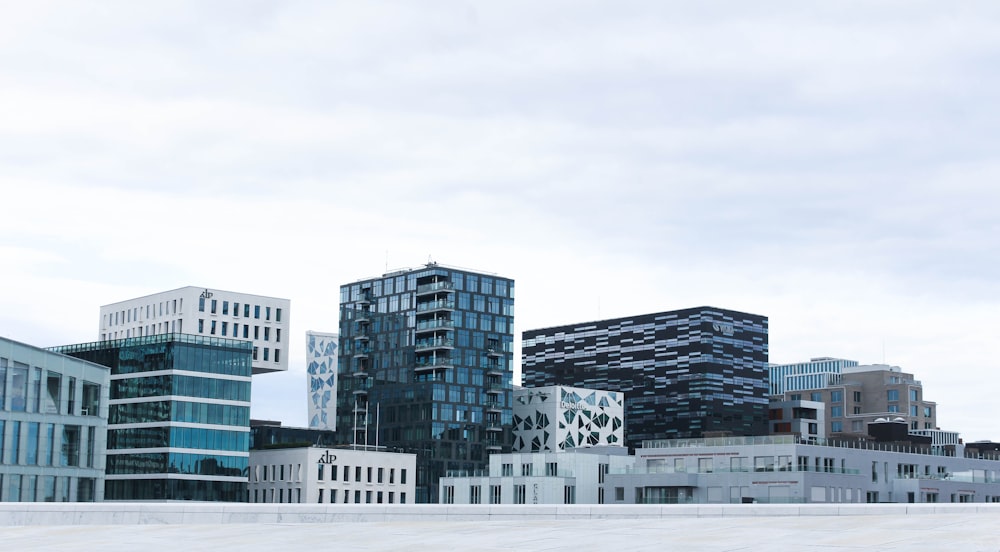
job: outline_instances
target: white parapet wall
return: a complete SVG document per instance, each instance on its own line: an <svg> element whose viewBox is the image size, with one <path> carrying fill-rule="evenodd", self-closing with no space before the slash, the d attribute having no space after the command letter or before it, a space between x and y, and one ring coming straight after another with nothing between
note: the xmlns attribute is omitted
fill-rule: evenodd
<svg viewBox="0 0 1000 552"><path fill-rule="evenodd" d="M0 526L57 526L76 525L215 524L383 522L523 521L591 519L648 519L726 517L866 516L900 516L938 514L992 514L1000 516L1000 503L960 504L812 504L790 505L768 504L692 505L455 505L252 504L179 502L159 503L106 503L0 503Z"/></svg>

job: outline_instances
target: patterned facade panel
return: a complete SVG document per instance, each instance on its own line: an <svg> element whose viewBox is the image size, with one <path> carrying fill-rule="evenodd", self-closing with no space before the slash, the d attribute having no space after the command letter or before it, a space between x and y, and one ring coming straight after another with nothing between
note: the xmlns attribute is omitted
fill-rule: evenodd
<svg viewBox="0 0 1000 552"><path fill-rule="evenodd" d="M306 333L307 339L307 351L308 405L309 428L336 430L336 395L337 389L338 343L338 334L314 332Z"/></svg>
<svg viewBox="0 0 1000 552"><path fill-rule="evenodd" d="M538 388L521 388L514 392L514 444L512 450L519 452L557 452L575 448L583 448L595 446L621 446L624 442L624 395L617 392L557 386Z"/></svg>

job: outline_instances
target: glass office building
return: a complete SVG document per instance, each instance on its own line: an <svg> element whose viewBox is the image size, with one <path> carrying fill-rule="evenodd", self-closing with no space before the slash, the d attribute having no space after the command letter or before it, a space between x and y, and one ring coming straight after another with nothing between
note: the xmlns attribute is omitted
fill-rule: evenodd
<svg viewBox="0 0 1000 552"><path fill-rule="evenodd" d="M436 502L438 479L448 471L485 469L489 453L509 451L511 440L514 281L510 279L431 263L422 268L402 270L342 286L336 415L337 438L342 444L377 445L417 455L416 503Z"/></svg>
<svg viewBox="0 0 1000 552"><path fill-rule="evenodd" d="M629 447L638 447L643 440L698 437L709 435L767 435L768 393L768 321L764 316L710 307L688 309L555 327L524 332L522 344L522 382L525 387L561 385L622 392L625 396L625 439Z"/></svg>
<svg viewBox="0 0 1000 552"><path fill-rule="evenodd" d="M110 367L111 375L105 490L105 500L156 500L245 501L249 458L250 428L249 417L253 342L180 334L157 335L58 347L59 352Z"/></svg>
<svg viewBox="0 0 1000 552"><path fill-rule="evenodd" d="M0 501L21 502L86 502L103 500L104 492L105 441L108 411L109 369L105 367L0 337Z"/></svg>

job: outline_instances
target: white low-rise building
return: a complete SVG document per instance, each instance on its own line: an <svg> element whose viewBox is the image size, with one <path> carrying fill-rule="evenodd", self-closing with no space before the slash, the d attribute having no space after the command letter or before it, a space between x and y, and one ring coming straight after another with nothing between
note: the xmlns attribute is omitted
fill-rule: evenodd
<svg viewBox="0 0 1000 552"><path fill-rule="evenodd" d="M628 449L624 447L589 447L568 450L564 452L494 454L489 457L488 471L471 473L453 472L439 481L439 502L447 504L604 504L604 492L601 486L609 470L619 471L633 464L635 458L628 455Z"/></svg>
<svg viewBox="0 0 1000 552"><path fill-rule="evenodd" d="M248 500L253 503L335 503L366 504L411 504L415 499L416 454L345 448L315 447L298 447L255 450L250 451L249 495Z"/></svg>

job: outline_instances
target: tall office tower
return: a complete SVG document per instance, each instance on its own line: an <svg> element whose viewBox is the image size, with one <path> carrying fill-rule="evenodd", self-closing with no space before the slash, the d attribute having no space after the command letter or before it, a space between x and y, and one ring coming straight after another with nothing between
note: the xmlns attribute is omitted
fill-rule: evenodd
<svg viewBox="0 0 1000 552"><path fill-rule="evenodd" d="M839 380L844 369L859 366L857 361L827 357L817 357L805 362L786 364L769 364L768 368L770 391L770 395L781 395L788 391L822 388L835 383Z"/></svg>
<svg viewBox="0 0 1000 552"><path fill-rule="evenodd" d="M287 343L290 300L189 286L102 306L100 310L100 341L174 333L200 335L253 341L253 374L288 370L288 347Z"/></svg>
<svg viewBox="0 0 1000 552"><path fill-rule="evenodd" d="M722 434L743 435L767 435L768 394L767 373L768 345L768 320L763 316L709 307L687 309L526 331L522 343L522 381L525 387L562 385L622 392L625 396L625 438L629 447L639 446L643 440L697 437Z"/></svg>
<svg viewBox="0 0 1000 552"><path fill-rule="evenodd" d="M104 500L105 454L107 428L109 368L0 337L0 502L88 502Z"/></svg>
<svg viewBox="0 0 1000 552"><path fill-rule="evenodd" d="M307 331L306 336L307 347L308 423L309 429L335 430L336 426L335 411L337 383L338 337L337 333L327 333Z"/></svg>
<svg viewBox="0 0 1000 552"><path fill-rule="evenodd" d="M57 347L54 351L109 367L111 383L104 500L185 500L246 502L250 429L249 421L252 353L252 342L217 337L179 334L163 334Z"/></svg>
<svg viewBox="0 0 1000 552"><path fill-rule="evenodd" d="M485 469L488 454L510 448L514 283L512 279L429 263L422 268L402 270L341 286L340 351L336 425L340 442L383 446L417 454L416 502L436 502L438 479L448 471Z"/></svg>
<svg viewBox="0 0 1000 552"><path fill-rule="evenodd" d="M937 411L935 402L925 400L921 382L911 374L902 372L900 367L881 364L859 365L855 362L853 366L842 366L840 374L833 375L814 382L807 379L785 390L779 398L783 400L807 400L825 403L826 432L829 437L835 437L839 434L868 435L868 425L880 418L905 421L910 431L924 432L937 429L936 417ZM816 383L815 387L807 387L808 383Z"/></svg>

